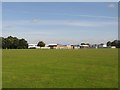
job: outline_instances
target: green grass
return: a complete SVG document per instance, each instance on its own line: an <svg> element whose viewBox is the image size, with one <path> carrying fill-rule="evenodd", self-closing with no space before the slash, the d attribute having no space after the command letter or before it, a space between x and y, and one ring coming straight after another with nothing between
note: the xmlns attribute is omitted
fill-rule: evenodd
<svg viewBox="0 0 120 90"><path fill-rule="evenodd" d="M25 50L4 50L2 51L3 55L3 82L3 88L106 88L111 88L118 87L118 50L116 49L90 49L70 50L49 50L31 49L27 49Z"/></svg>

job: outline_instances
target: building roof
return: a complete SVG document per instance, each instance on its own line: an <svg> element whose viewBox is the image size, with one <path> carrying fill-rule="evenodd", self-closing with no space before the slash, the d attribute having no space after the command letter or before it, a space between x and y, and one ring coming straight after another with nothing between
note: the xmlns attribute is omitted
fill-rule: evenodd
<svg viewBox="0 0 120 90"><path fill-rule="evenodd" d="M48 46L57 45L59 44L48 44Z"/></svg>
<svg viewBox="0 0 120 90"><path fill-rule="evenodd" d="M88 45L79 45L82 46L90 46Z"/></svg>
<svg viewBox="0 0 120 90"><path fill-rule="evenodd" d="M30 45L38 45L36 44L27 44Z"/></svg>

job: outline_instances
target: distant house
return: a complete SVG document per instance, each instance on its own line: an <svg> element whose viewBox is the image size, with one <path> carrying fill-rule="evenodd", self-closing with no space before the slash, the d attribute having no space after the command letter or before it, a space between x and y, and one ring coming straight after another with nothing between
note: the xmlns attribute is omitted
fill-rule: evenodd
<svg viewBox="0 0 120 90"><path fill-rule="evenodd" d="M80 45L71 45L73 49L80 49Z"/></svg>
<svg viewBox="0 0 120 90"><path fill-rule="evenodd" d="M111 46L111 48L117 48L115 46Z"/></svg>
<svg viewBox="0 0 120 90"><path fill-rule="evenodd" d="M41 47L37 46L37 44L28 44L28 48L31 49L36 49Z"/></svg>
<svg viewBox="0 0 120 90"><path fill-rule="evenodd" d="M91 46L87 45L80 45L80 48L89 48Z"/></svg>
<svg viewBox="0 0 120 90"><path fill-rule="evenodd" d="M107 45L105 44L104 43L103 48L107 48Z"/></svg>
<svg viewBox="0 0 120 90"><path fill-rule="evenodd" d="M99 43L98 48L107 48L107 45L105 44L100 44Z"/></svg>
<svg viewBox="0 0 120 90"><path fill-rule="evenodd" d="M50 49L56 49L58 44L48 44L47 48L48 47L50 47Z"/></svg>
<svg viewBox="0 0 120 90"><path fill-rule="evenodd" d="M41 47L41 49L50 49L50 47L48 47L44 46L46 47Z"/></svg>
<svg viewBox="0 0 120 90"><path fill-rule="evenodd" d="M67 45L58 44L56 49L67 49Z"/></svg>
<svg viewBox="0 0 120 90"><path fill-rule="evenodd" d="M94 44L89 47L93 48L98 48L98 45L96 44Z"/></svg>
<svg viewBox="0 0 120 90"><path fill-rule="evenodd" d="M67 49L73 49L73 46L71 45L66 45Z"/></svg>
<svg viewBox="0 0 120 90"><path fill-rule="evenodd" d="M72 49L74 48L70 45L66 45L58 44L48 44L48 46L46 46L51 48L49 49Z"/></svg>

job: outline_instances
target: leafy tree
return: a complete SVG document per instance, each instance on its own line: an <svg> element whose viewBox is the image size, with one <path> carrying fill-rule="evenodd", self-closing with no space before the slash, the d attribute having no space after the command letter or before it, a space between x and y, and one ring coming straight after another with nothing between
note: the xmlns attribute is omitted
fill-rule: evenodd
<svg viewBox="0 0 120 90"><path fill-rule="evenodd" d="M117 42L117 40L114 40L111 44L111 46L116 46Z"/></svg>
<svg viewBox="0 0 120 90"><path fill-rule="evenodd" d="M13 48L16 49L18 48L19 44L19 38L18 40L15 36L13 39Z"/></svg>
<svg viewBox="0 0 120 90"><path fill-rule="evenodd" d="M108 48L109 47L111 46L111 42L109 40L107 43Z"/></svg>
<svg viewBox="0 0 120 90"><path fill-rule="evenodd" d="M24 49L28 48L28 44L26 40L25 39L21 39L20 38L19 43L18 49Z"/></svg>
<svg viewBox="0 0 120 90"><path fill-rule="evenodd" d="M90 44L88 43L85 44L90 46Z"/></svg>
<svg viewBox="0 0 120 90"><path fill-rule="evenodd" d="M16 37L14 37L10 36L6 38L2 38L2 48L5 49L23 49L28 48L28 44L26 40L24 39L19 39Z"/></svg>
<svg viewBox="0 0 120 90"><path fill-rule="evenodd" d="M116 48L120 48L120 40L115 40L112 42L108 41L107 44L107 46L115 46Z"/></svg>
<svg viewBox="0 0 120 90"><path fill-rule="evenodd" d="M81 45L87 45L85 43L81 43Z"/></svg>
<svg viewBox="0 0 120 90"><path fill-rule="evenodd" d="M120 48L120 40L114 40L113 43L115 44L116 48Z"/></svg>
<svg viewBox="0 0 120 90"><path fill-rule="evenodd" d="M0 50L2 47L2 37L0 37Z"/></svg>
<svg viewBox="0 0 120 90"><path fill-rule="evenodd" d="M101 43L100 46L101 44L101 46L105 44Z"/></svg>
<svg viewBox="0 0 120 90"><path fill-rule="evenodd" d="M11 44L9 39L7 38L2 38L2 48L5 49L10 49Z"/></svg>
<svg viewBox="0 0 120 90"><path fill-rule="evenodd" d="M120 40L118 40L117 48L120 48Z"/></svg>
<svg viewBox="0 0 120 90"><path fill-rule="evenodd" d="M15 37L10 36L7 38L8 42L7 42L9 46L7 46L11 49L17 49L17 48L19 45L19 39Z"/></svg>
<svg viewBox="0 0 120 90"><path fill-rule="evenodd" d="M2 43L2 48L5 49L6 47L5 40L6 39L2 37L1 40L2 38L2 42L1 45Z"/></svg>
<svg viewBox="0 0 120 90"><path fill-rule="evenodd" d="M39 41L37 45L37 46L44 47L45 47L45 43L43 41Z"/></svg>

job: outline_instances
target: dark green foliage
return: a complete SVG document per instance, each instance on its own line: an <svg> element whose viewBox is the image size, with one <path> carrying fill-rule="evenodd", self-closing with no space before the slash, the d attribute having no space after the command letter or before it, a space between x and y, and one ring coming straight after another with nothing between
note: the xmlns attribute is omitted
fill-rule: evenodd
<svg viewBox="0 0 120 90"><path fill-rule="evenodd" d="M26 40L24 39L19 39L16 37L14 37L10 36L6 38L2 38L2 48L5 49L24 49L28 48L28 44Z"/></svg>
<svg viewBox="0 0 120 90"><path fill-rule="evenodd" d="M120 48L120 39L117 44L117 48Z"/></svg>
<svg viewBox="0 0 120 90"><path fill-rule="evenodd" d="M85 43L81 43L81 45L87 45Z"/></svg>
<svg viewBox="0 0 120 90"><path fill-rule="evenodd" d="M112 42L108 41L107 44L108 47L115 46L116 48L120 48L120 40L115 40Z"/></svg>
<svg viewBox="0 0 120 90"><path fill-rule="evenodd" d="M107 43L108 48L110 45L111 47L111 42L109 40Z"/></svg>
<svg viewBox="0 0 120 90"><path fill-rule="evenodd" d="M28 45L26 40L22 39L20 39L19 42L19 47L17 48L21 49L25 49L28 48Z"/></svg>
<svg viewBox="0 0 120 90"><path fill-rule="evenodd" d="M43 41L39 41L37 45L37 46L44 47L45 47L45 43Z"/></svg>
<svg viewBox="0 0 120 90"><path fill-rule="evenodd" d="M2 37L0 37L0 50L2 47Z"/></svg>

